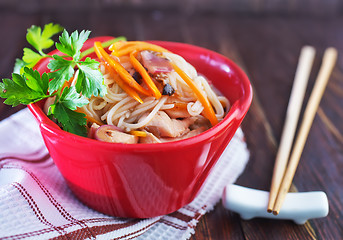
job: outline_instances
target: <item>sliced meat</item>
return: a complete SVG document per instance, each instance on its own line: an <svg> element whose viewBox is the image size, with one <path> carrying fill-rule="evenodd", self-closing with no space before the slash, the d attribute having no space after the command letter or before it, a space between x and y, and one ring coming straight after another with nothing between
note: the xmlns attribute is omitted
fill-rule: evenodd
<svg viewBox="0 0 343 240"><path fill-rule="evenodd" d="M152 133L156 136L163 137L178 137L183 135L190 131L189 126L196 120L193 118L186 118L182 120L172 119L170 118L166 112L162 111L158 111L154 117L145 127L146 130Z"/></svg>
<svg viewBox="0 0 343 240"><path fill-rule="evenodd" d="M207 128L203 126L198 128L197 128L193 130L192 130L184 135L180 136L177 140L179 140L189 138L197 135L207 130Z"/></svg>
<svg viewBox="0 0 343 240"><path fill-rule="evenodd" d="M174 107L170 109L164 110L171 118L186 118L191 117L187 109L187 103L182 102L178 99L173 97L171 97L167 99L168 103L174 104Z"/></svg>
<svg viewBox="0 0 343 240"><path fill-rule="evenodd" d="M165 58L158 56L149 51L142 51L141 54L142 59L144 67L148 70L149 73L154 74L164 73L168 73L172 71L172 67L169 60Z"/></svg>
<svg viewBox="0 0 343 240"><path fill-rule="evenodd" d="M110 134L109 142L117 143L121 143L132 144L138 143L138 137L133 135L117 131L112 131Z"/></svg>
<svg viewBox="0 0 343 240"><path fill-rule="evenodd" d="M147 132L147 136L145 137L140 137L139 142L140 143L161 143L161 140L156 137L156 136L149 132Z"/></svg>
<svg viewBox="0 0 343 240"><path fill-rule="evenodd" d="M173 138L163 138L162 137L161 142L167 142L180 140L192 137L197 135L207 130L209 128L203 127L202 127L192 130L189 132L179 137Z"/></svg>
<svg viewBox="0 0 343 240"><path fill-rule="evenodd" d="M187 109L183 108L175 108L175 107L171 109L164 110L168 115L171 118L177 119L178 118L187 118L191 117Z"/></svg>
<svg viewBox="0 0 343 240"><path fill-rule="evenodd" d="M138 142L138 137L130 134L128 134L118 130L117 127L110 125L103 125L96 130L95 134L95 138L98 140L108 142L116 143L120 143L133 144Z"/></svg>

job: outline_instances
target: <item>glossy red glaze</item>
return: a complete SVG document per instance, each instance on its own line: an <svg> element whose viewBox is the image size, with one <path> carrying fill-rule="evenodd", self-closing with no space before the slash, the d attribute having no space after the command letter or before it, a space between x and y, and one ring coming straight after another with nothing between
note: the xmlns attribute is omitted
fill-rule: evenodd
<svg viewBox="0 0 343 240"><path fill-rule="evenodd" d="M71 189L80 200L90 207L106 214L123 217L147 218L170 213L191 202L199 191L210 171L233 136L248 110L252 99L252 90L248 78L239 67L230 60L219 54L199 47L180 43L155 41L152 42L182 56L196 68L198 72L206 76L218 90L230 100L232 106L225 119L209 130L197 136L187 139L169 143L151 144L119 144L102 142L74 135L62 130L44 114L40 107L42 103L32 104L28 107L39 122L42 135L51 156ZM110 37L101 37L88 40L85 44L85 49L91 47L94 41L106 41ZM43 60L36 67L40 72L47 71L48 60Z"/></svg>

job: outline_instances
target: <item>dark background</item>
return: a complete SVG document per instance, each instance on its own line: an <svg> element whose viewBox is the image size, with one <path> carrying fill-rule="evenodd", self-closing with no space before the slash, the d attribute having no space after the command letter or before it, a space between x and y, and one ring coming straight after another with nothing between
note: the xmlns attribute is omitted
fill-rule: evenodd
<svg viewBox="0 0 343 240"><path fill-rule="evenodd" d="M32 24L41 26L50 22L58 23L70 31L87 29L92 31L92 36L108 35L115 36L125 36L130 40L160 40L184 42L204 47L218 52L232 59L246 71L254 88L254 97L252 105L242 126L251 154L251 159L245 171L238 181L240 185L265 190L269 189L274 160L284 121L286 110L301 47L305 45L313 45L317 50L316 56L305 99L306 103L318 72L324 50L330 46L336 47L339 53L338 60L314 121L294 180L293 190L304 191L322 190L328 194L330 205L329 217L309 221L304 225L299 226L289 221L280 221L261 219L242 221L237 214L226 211L219 203L215 209L200 220L192 239L340 239L343 234L343 78L342 70L343 36L343 2L336 0L283 0L198 0L144 0L100 0L96 1L88 0L0 0L0 78L9 78L13 69L15 58L22 57L22 49L28 46L25 39L26 31ZM0 101L0 119L4 119L24 106L13 108L5 105Z"/></svg>

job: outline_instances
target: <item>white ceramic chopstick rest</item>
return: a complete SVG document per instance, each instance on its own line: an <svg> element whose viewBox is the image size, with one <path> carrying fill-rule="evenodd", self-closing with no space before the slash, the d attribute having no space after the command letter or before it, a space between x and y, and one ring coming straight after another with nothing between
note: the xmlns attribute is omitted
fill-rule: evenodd
<svg viewBox="0 0 343 240"><path fill-rule="evenodd" d="M269 193L270 192L248 188L232 184L229 184L224 190L222 198L222 202L225 208L229 210L240 214L241 218L248 220L256 217L277 219L292 220L298 224L304 224L309 219L325 217L329 211L329 206L327 197L325 193L321 191L307 192L302 193L298 192L294 193L288 193L286 197L280 213L277 216L267 212L267 208Z"/></svg>

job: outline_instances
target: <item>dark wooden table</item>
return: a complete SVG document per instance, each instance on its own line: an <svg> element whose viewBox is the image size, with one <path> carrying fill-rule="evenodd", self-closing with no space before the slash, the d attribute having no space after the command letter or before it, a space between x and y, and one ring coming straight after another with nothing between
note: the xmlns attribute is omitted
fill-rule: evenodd
<svg viewBox="0 0 343 240"><path fill-rule="evenodd" d="M343 34L342 30L343 18L338 16L326 17L310 17L231 15L232 16L204 14L186 16L171 12L153 11L137 12L100 9L74 11L26 12L5 11L0 9L0 68L1 78L10 77L16 57L21 57L25 41L26 29L33 24L40 25L50 22L58 23L70 30L92 29L92 36L105 35L117 36L122 35L131 40L161 40L185 42L214 50L236 61L246 72L250 78L254 89L254 97L252 105L243 123L243 127L251 154L251 159L245 171L237 183L244 186L265 190L269 188L275 156L283 125L290 92L301 47L308 44L318 49L306 96L306 102L318 71L323 53L326 47L333 46L338 49L339 57L310 132L293 184L300 191L322 190L327 193L330 205L330 212L327 218L311 220L304 225L297 225L290 221L258 219L247 221L241 220L237 214L226 211L219 203L215 209L200 220L191 239L341 239L343 235L343 75ZM0 102L0 119L6 118L23 107L12 108Z"/></svg>

